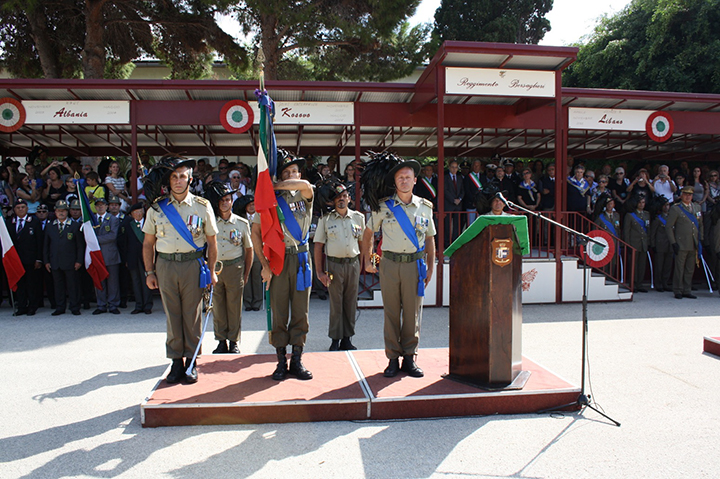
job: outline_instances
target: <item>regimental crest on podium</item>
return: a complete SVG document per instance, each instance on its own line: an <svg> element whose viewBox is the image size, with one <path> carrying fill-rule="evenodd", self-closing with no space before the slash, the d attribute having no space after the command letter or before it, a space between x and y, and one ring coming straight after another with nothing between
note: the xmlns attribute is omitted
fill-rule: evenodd
<svg viewBox="0 0 720 479"><path fill-rule="evenodd" d="M512 240L508 239L492 239L492 246L491 250L493 251L492 260L493 263L501 267L511 264L513 257Z"/></svg>

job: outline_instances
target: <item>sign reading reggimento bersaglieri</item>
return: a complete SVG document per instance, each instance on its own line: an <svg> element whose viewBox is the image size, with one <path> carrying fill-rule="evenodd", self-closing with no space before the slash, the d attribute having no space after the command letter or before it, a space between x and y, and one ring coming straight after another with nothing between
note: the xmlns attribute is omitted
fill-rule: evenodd
<svg viewBox="0 0 720 479"><path fill-rule="evenodd" d="M459 67L446 67L446 94L475 95L525 97L555 97L555 71L544 71L501 69L466 68Z"/></svg>

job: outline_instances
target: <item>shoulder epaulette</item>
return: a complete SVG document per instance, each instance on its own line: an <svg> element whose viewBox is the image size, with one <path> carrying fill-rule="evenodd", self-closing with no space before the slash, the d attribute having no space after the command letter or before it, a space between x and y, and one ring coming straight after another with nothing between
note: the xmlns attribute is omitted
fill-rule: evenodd
<svg viewBox="0 0 720 479"><path fill-rule="evenodd" d="M427 206L432 209L433 207L433 203L427 199L423 198L421 198L421 203L425 204Z"/></svg>
<svg viewBox="0 0 720 479"><path fill-rule="evenodd" d="M206 199L200 196L197 196L195 197L198 203L206 206L210 205L210 202Z"/></svg>

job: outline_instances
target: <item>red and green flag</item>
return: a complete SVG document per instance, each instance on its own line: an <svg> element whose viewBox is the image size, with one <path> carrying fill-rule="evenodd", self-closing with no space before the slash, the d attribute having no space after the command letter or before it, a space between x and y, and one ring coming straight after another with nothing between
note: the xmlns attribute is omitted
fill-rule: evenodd
<svg viewBox="0 0 720 479"><path fill-rule="evenodd" d="M82 228L86 245L85 254L85 268L93 280L95 288L102 290L102 281L106 279L109 275L107 271L97 237L94 230L95 218L89 206L89 202L82 185L76 179L76 184L81 206L83 223Z"/></svg>

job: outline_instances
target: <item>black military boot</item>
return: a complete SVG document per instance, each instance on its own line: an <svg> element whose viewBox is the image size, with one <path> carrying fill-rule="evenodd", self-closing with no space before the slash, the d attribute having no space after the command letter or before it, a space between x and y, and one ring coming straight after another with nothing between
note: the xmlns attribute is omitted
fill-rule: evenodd
<svg viewBox="0 0 720 479"><path fill-rule="evenodd" d="M313 376L311 372L305 368L301 361L301 358L303 350L303 346L298 346L292 345L292 355L289 369L288 374L295 376L301 380L310 380Z"/></svg>
<svg viewBox="0 0 720 479"><path fill-rule="evenodd" d="M240 350L237 343L233 341L230 341L229 343L229 347L227 352L231 354L240 354Z"/></svg>
<svg viewBox="0 0 720 479"><path fill-rule="evenodd" d="M277 356L278 360L278 364L275 370L272 375L272 379L279 381L286 379L288 373L288 369L286 355L286 347L276 348Z"/></svg>
<svg viewBox="0 0 720 479"><path fill-rule="evenodd" d="M339 349L342 350L357 350L357 349L351 342L351 341L350 337L343 337L343 338L340 343Z"/></svg>
<svg viewBox="0 0 720 479"><path fill-rule="evenodd" d="M166 379L168 384L172 384L179 383L183 379L185 375L185 371L182 359L173 359L171 369Z"/></svg>
<svg viewBox="0 0 720 479"><path fill-rule="evenodd" d="M222 340L218 342L218 346L216 348L213 352L213 354L219 354L228 353L228 345L226 340Z"/></svg>
<svg viewBox="0 0 720 479"><path fill-rule="evenodd" d="M387 367L382 374L386 377L395 377L398 373L398 372L400 368L399 361L396 357L396 359L390 359Z"/></svg>
<svg viewBox="0 0 720 479"><path fill-rule="evenodd" d="M339 351L340 349L340 340L334 339L332 339L331 345L329 349L329 351Z"/></svg>
<svg viewBox="0 0 720 479"><path fill-rule="evenodd" d="M414 360L414 355L403 355L403 361L402 365L401 370L407 373L409 376L418 378L424 376L424 372L417 365Z"/></svg>
<svg viewBox="0 0 720 479"><path fill-rule="evenodd" d="M198 382L198 377L197 366L196 362L193 362L190 372L185 375L186 382L191 384ZM185 371L189 367L192 360L192 358L186 358L185 365Z"/></svg>

